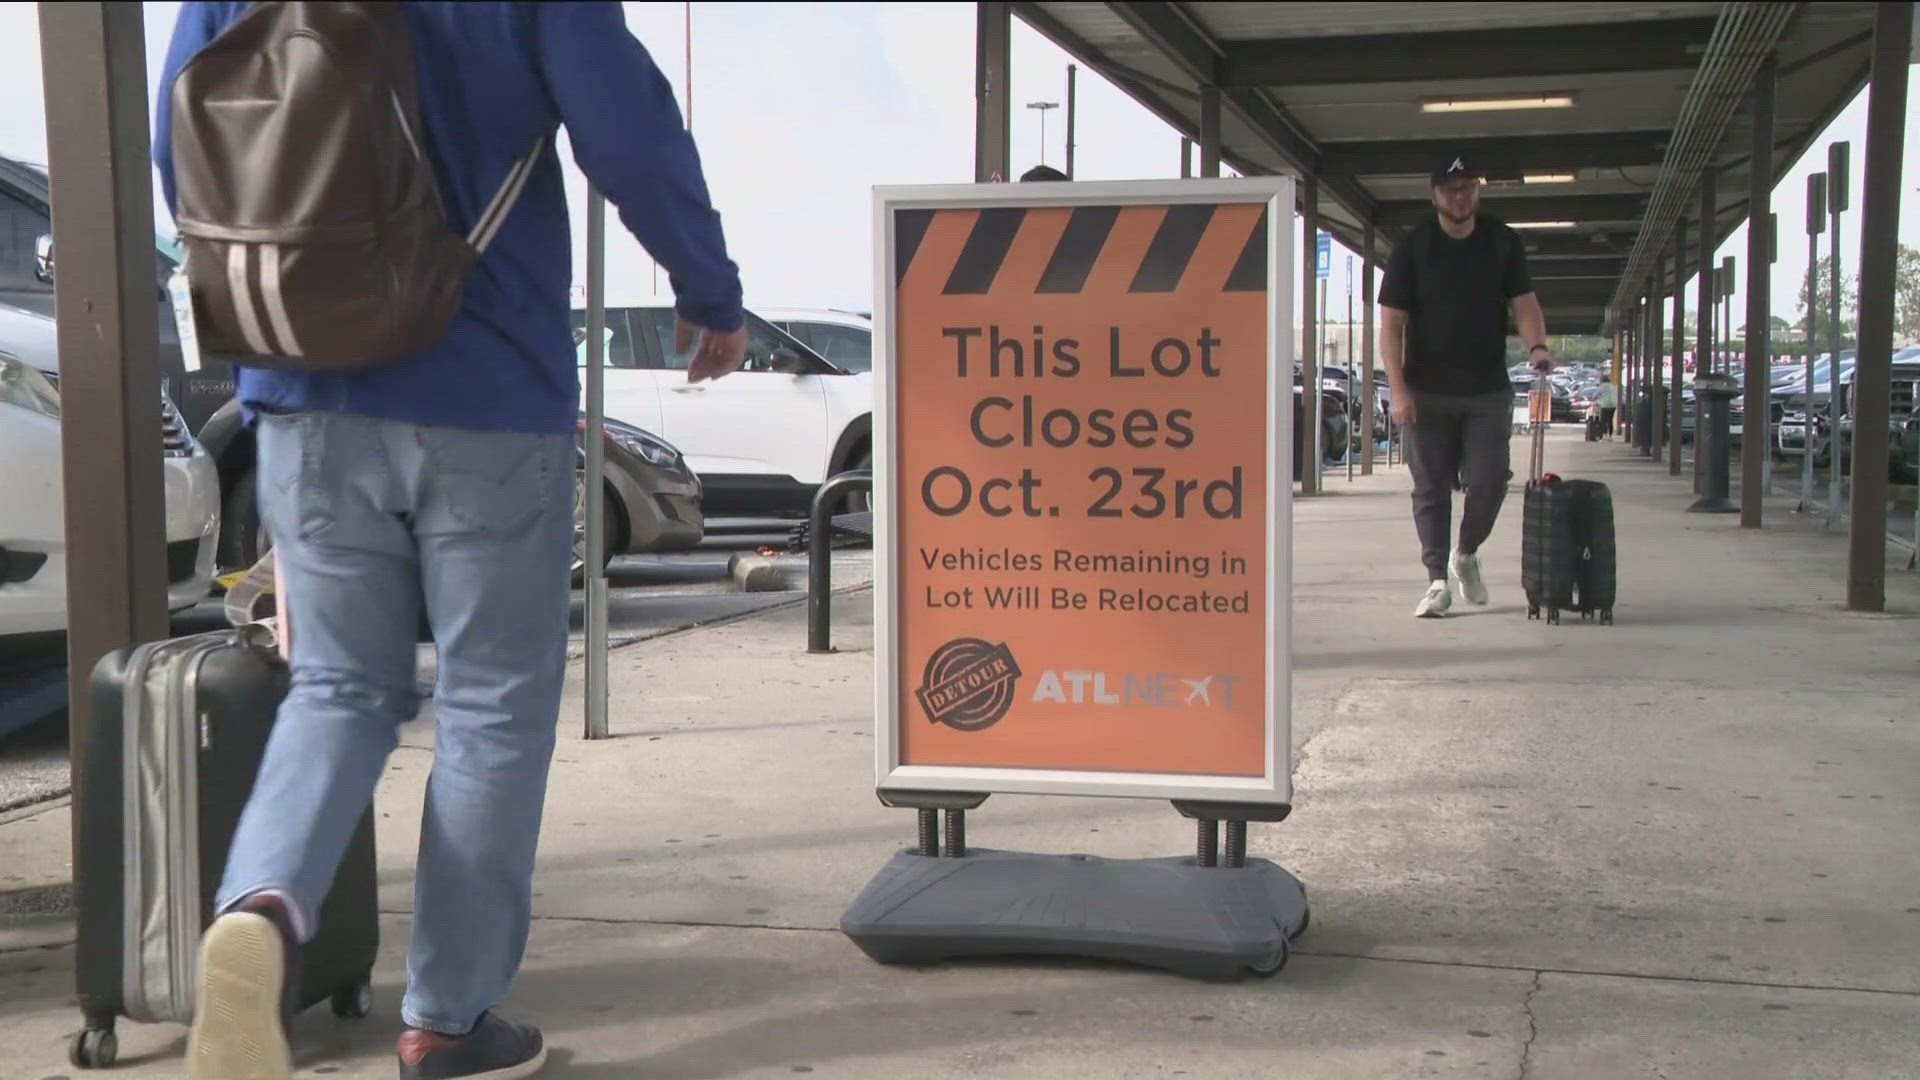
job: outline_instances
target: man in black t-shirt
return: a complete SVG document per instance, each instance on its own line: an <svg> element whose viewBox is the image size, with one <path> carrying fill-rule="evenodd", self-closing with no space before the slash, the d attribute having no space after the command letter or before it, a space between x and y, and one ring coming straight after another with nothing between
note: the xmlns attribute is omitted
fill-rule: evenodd
<svg viewBox="0 0 1920 1080"><path fill-rule="evenodd" d="M1431 174L1435 216L1410 233L1391 255L1380 292L1382 353L1391 391L1394 420L1405 429L1407 458L1414 482L1413 513L1430 585L1416 608L1416 616L1439 618L1450 609L1454 590L1470 602L1482 606L1488 599L1477 552L1494 528L1511 474L1509 448L1514 391L1505 360L1510 314L1538 372L1552 369L1552 356L1545 344L1544 319L1528 273L1524 249L1517 233L1505 224L1479 215L1480 174L1461 156L1453 156ZM1452 493L1456 482L1466 490L1457 546L1451 538Z"/></svg>

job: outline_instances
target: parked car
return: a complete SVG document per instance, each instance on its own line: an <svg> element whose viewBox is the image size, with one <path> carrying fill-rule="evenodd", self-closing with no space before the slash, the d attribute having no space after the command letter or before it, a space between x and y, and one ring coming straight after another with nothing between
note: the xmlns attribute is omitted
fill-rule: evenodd
<svg viewBox="0 0 1920 1080"><path fill-rule="evenodd" d="M1352 432L1356 423L1346 384L1347 380L1344 369L1323 368L1321 386L1320 449L1323 460L1337 459L1352 446ZM1295 364L1293 386L1296 424L1304 423L1305 407L1301 365ZM1295 454L1294 480L1300 479L1299 459Z"/></svg>
<svg viewBox="0 0 1920 1080"><path fill-rule="evenodd" d="M1831 462L1833 441L1829 432L1825 406L1830 393L1824 380L1828 377L1824 359L1816 365L1814 392L1804 393L1804 375L1775 393L1774 401L1782 413L1776 434L1776 449L1783 458L1799 459L1806 443L1808 404L1812 403L1816 467L1825 467ZM1914 416L1920 399L1920 347L1896 351L1891 369L1888 460L1889 475L1898 481L1920 477L1910 457L1908 420ZM1856 370L1844 353L1840 377L1840 428L1841 468L1851 468L1854 393Z"/></svg>
<svg viewBox="0 0 1920 1080"><path fill-rule="evenodd" d="M0 637L64 632L67 625L67 575L59 364L54 322L49 316L0 303L0 509ZM219 486L214 464L193 436L164 389L157 404L162 413L162 468L167 604L172 612L191 607L210 593L220 517Z"/></svg>
<svg viewBox="0 0 1920 1080"><path fill-rule="evenodd" d="M678 549L696 545L705 537L700 484L678 449L647 430L605 418L606 556ZM220 531L220 570L231 573L249 567L272 546L258 512L253 433L242 426L240 401L231 398L207 424L214 442L207 451L238 466L237 475L221 478L225 494L224 526ZM576 425L575 527L574 566L576 574L584 563L585 545L584 412Z"/></svg>
<svg viewBox="0 0 1920 1080"><path fill-rule="evenodd" d="M610 562L613 556L682 549L698 545L705 535L701 484L678 449L650 432L612 418L603 418L604 439L605 559ZM585 413L578 422L577 465L574 489L574 572L578 576L586 563L586 522Z"/></svg>
<svg viewBox="0 0 1920 1080"><path fill-rule="evenodd" d="M54 314L53 268L56 262L53 248L48 174L44 165L0 156L0 213L14 242L0 249L0 302L50 317ZM165 290L170 276L184 256L178 244L166 236L155 235L155 255L157 280L156 309L159 367L163 386L190 430L197 433L234 391L232 365L212 360L195 372L185 371L172 307Z"/></svg>
<svg viewBox="0 0 1920 1080"><path fill-rule="evenodd" d="M676 353L676 316L669 300L650 299L631 304L609 304L606 310L605 414L655 433L680 449L702 484L706 516L801 517L809 511L815 490L829 477L843 470L872 467L873 374L846 371L755 313L747 314L747 360L739 372L717 380L689 383L686 372L690 356ZM850 495L846 509L866 510L866 494ZM585 310L573 311L576 333L585 327ZM577 351L584 364L583 338Z"/></svg>
<svg viewBox="0 0 1920 1080"><path fill-rule="evenodd" d="M870 372L872 368L872 322L868 315L832 309L759 309L757 313L777 327L793 336L826 360L849 372Z"/></svg>

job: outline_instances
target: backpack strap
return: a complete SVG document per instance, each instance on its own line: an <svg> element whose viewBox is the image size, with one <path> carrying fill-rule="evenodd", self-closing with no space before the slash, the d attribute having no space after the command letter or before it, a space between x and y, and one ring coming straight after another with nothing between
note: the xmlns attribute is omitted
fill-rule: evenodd
<svg viewBox="0 0 1920 1080"><path fill-rule="evenodd" d="M528 153L517 161L509 171L500 188L476 222L467 239L477 253L484 253L520 195L547 142L547 136L543 134L537 138Z"/></svg>

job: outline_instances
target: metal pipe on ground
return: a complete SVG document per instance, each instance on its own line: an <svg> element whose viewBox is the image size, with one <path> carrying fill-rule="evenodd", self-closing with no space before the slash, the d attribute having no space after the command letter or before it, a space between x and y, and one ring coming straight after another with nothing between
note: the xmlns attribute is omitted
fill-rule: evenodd
<svg viewBox="0 0 1920 1080"><path fill-rule="evenodd" d="M595 189L589 191L587 212L586 361L585 391L587 417L585 434L585 561L583 568L585 599L585 700L584 737L591 741L610 737L607 640L608 598L606 575L604 478L605 250L606 206L604 194Z"/></svg>
<svg viewBox="0 0 1920 1080"><path fill-rule="evenodd" d="M816 491L810 510L808 530L808 653L832 653L830 626L832 589L831 572L832 508L847 494L860 489L872 490L872 470L860 469L834 474Z"/></svg>

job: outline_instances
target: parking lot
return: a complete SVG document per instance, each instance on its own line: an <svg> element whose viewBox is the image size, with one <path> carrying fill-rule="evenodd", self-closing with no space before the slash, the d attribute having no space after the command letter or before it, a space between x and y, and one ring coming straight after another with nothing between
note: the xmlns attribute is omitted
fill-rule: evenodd
<svg viewBox="0 0 1920 1080"><path fill-rule="evenodd" d="M608 640L615 648L776 606L804 602L807 570L806 556L787 553L790 523L775 521L716 522L700 546L683 552L617 557L609 567ZM69 788L65 711L31 727L0 738L0 813L62 796ZM746 592L728 572L735 555L756 553L776 548L772 559L781 568L780 589ZM840 548L834 555L833 582L836 588L871 581L872 553L870 548ZM219 630L227 621L217 597L175 617L172 628L176 634ZM22 672L59 665L58 642L39 645L33 654L7 657ZM584 654L585 599L582 591L574 592L570 655ZM422 643L419 651L422 694L430 693L435 661L433 645ZM796 652L806 649L803 636L792 642ZM562 717L563 727L576 718Z"/></svg>

